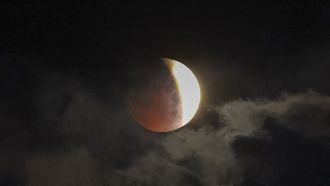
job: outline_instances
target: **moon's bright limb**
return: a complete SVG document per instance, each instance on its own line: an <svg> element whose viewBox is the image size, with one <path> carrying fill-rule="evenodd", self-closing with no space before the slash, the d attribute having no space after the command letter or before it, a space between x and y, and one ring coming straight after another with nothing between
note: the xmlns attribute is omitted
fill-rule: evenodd
<svg viewBox="0 0 330 186"><path fill-rule="evenodd" d="M182 111L182 126L186 125L193 117L197 111L198 107L199 107L201 94L200 89L200 87L197 79L191 70L183 64L182 63L172 59L163 59L169 68L175 80L176 84L178 88L179 96L181 101Z"/></svg>

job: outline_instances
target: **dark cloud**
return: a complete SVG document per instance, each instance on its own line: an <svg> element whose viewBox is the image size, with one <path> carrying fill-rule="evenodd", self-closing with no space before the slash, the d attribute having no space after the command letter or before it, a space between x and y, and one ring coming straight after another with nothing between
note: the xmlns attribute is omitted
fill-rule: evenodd
<svg viewBox="0 0 330 186"><path fill-rule="evenodd" d="M298 183L302 183L306 181L305 185L324 183L328 181L325 177L327 173L329 162L326 158L330 148L323 144L323 139L319 136L319 132L330 130L325 117L320 117L316 115L304 115L304 109L310 109L322 115L329 115L329 97L321 95L312 91L305 93L290 95L286 94L276 100L236 100L217 108L220 118L225 124L224 128L215 129L209 125L197 128L186 127L175 132L169 134L158 140L158 144L150 148L148 153L139 156L125 168L114 169L104 173L106 180L113 185L189 185L193 183L197 185L272 185ZM301 113L298 121L304 121L303 127L314 129L316 131L300 130L295 121L297 113ZM300 175L310 176L301 181L297 181ZM324 166L314 165L323 162ZM314 123L322 125L315 128ZM318 135L309 135L311 132ZM318 173L309 174L314 171Z"/></svg>
<svg viewBox="0 0 330 186"><path fill-rule="evenodd" d="M79 149L72 149L66 153L55 154L57 153L39 155L31 158L26 161L26 185L37 186L52 185L56 186L61 185L101 185L101 180L98 173L96 161L92 158L89 152L86 149L83 148Z"/></svg>
<svg viewBox="0 0 330 186"><path fill-rule="evenodd" d="M286 185L323 185L330 182L328 176L330 162L328 158L330 154L330 148L316 140L305 138L298 133L287 129L283 127L274 119L267 119L263 128L272 140L252 137L241 137L236 140L233 145L233 149L237 155L237 159L241 162L244 168L243 177L244 177L242 185Z"/></svg>
<svg viewBox="0 0 330 186"><path fill-rule="evenodd" d="M329 171L329 127L330 97L311 90L303 93L294 94L284 93L278 99L238 99L227 102L220 106L208 106L201 117L192 124L173 132L165 134L156 134L145 130L134 122L125 107L125 103L117 102L109 102L111 96L124 100L125 95L120 96L116 93L124 88L114 83L98 89L87 81L83 81L80 76L54 72L47 75L39 85L37 99L34 105L37 112L35 122L24 130L20 128L24 125L21 119L14 119L8 115L1 126L3 130L1 145L3 152L0 160L4 166L0 169L2 177L0 183L16 185L22 184L33 185L162 185L220 185L224 186L245 185L286 185L298 183L302 185L321 185L329 182L327 175Z"/></svg>

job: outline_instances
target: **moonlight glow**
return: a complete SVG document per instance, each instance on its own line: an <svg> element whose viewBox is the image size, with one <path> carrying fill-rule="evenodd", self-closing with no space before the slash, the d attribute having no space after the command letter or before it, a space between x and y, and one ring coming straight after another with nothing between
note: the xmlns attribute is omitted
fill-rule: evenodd
<svg viewBox="0 0 330 186"><path fill-rule="evenodd" d="M179 91L179 95L181 99L182 111L182 126L188 123L193 117L197 111L200 101L201 94L200 91L200 87L198 81L190 69L183 64L177 61L170 59L164 59L170 70L176 82Z"/></svg>

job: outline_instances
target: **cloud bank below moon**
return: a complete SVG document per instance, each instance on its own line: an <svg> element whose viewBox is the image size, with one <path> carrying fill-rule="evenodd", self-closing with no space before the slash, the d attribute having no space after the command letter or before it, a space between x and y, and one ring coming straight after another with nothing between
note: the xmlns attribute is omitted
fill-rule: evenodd
<svg viewBox="0 0 330 186"><path fill-rule="evenodd" d="M328 138L330 131L329 123L330 103L330 97L310 90L304 93L296 94L284 94L276 100L265 99L245 100L236 100L228 102L222 106L214 107L210 112L217 114L217 121L209 121L209 124L199 123L199 127L186 127L163 136L134 135L135 145L144 150L144 152L123 154L127 165L119 166L114 162L109 162L106 167L103 162L110 158L115 153L124 152L123 147L108 146L110 156L101 158L90 148L77 149L60 156L33 157L29 162L47 162L43 168L53 176L61 177L67 173L50 169L51 163L60 158L62 162L70 162L73 156L82 157L84 161L73 161L75 169L76 179L68 179L73 183L77 182L82 174L89 184L95 179L94 185L178 185L219 185L223 186L236 185L276 185L275 179L281 183L286 184L302 174L309 174L309 176L303 177L299 183L306 185L316 182L319 174L325 174L330 160L299 150L306 149L299 147L307 145L321 152L326 156L330 155ZM277 168L277 164L285 163L290 160L298 164L288 164L287 170L296 170L287 173L290 179L281 174L281 170ZM322 162L321 169L315 170L315 175L297 170L309 169L311 164ZM28 174L31 186L42 182L32 174ZM36 164L29 163L27 171L35 170ZM153 140L155 143L148 146L144 145L146 140ZM71 109L78 108L78 103L72 103ZM221 122L222 127L215 127L213 123ZM86 165L92 173L85 175ZM107 138L113 140L120 137L112 135ZM275 154L275 158L269 159L268 153ZM63 179L58 184L54 181L55 185L64 184ZM128 153L136 150L128 149ZM319 180L324 183L327 180Z"/></svg>
<svg viewBox="0 0 330 186"><path fill-rule="evenodd" d="M330 121L328 116L330 112L330 97L322 95L312 91L299 94L284 94L279 98L275 100L237 100L229 102L222 106L214 108L218 114L220 119L225 125L223 128L215 130L211 127L202 127L197 129L187 128L166 136L161 142L159 147L150 151L149 153L135 161L128 169L115 171L115 176L121 176L124 182L118 182L113 184L124 185L130 180L135 183L141 183L141 185L182 185L184 179L189 180L189 177L196 181L196 185L239 185L244 183L244 174L245 168L240 160L236 158L238 155L234 145L237 145L237 140L249 137L267 141L272 141L271 129L267 128L270 119L278 127L291 132L307 140L315 140L325 146L328 141L324 140L329 136L330 128L328 122ZM301 162L303 167L305 162ZM308 115L305 114L308 109Z"/></svg>
<svg viewBox="0 0 330 186"><path fill-rule="evenodd" d="M147 132L142 128L129 119L129 113L125 114L120 105L110 105L106 97L92 94L89 87L85 87L80 80L66 77L62 80L57 77L45 83L45 89L41 89L38 103L39 119L33 126L39 130L32 130L33 138L26 132L13 130L13 136L2 139L2 149L5 153L0 157L0 161L4 166L0 168L3 176L0 184L15 183L26 183L33 186L54 185L93 185L97 186L112 185L121 185L125 186L136 185L197 185L218 185L222 186L237 185L287 185L291 183L298 183L302 185L318 185L314 183L327 183L328 174L330 165L330 146L329 133L330 97L311 90L297 94L283 93L278 99L237 99L209 109L208 113L193 124L171 133L161 135ZM24 122L7 119L17 125ZM57 95L48 90L57 90ZM113 95L117 92L110 91Z"/></svg>

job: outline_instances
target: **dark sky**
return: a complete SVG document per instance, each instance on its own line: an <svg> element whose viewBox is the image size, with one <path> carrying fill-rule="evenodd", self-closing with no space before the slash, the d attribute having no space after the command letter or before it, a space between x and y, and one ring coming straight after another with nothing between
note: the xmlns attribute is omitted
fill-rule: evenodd
<svg viewBox="0 0 330 186"><path fill-rule="evenodd" d="M208 4L196 1L189 3L178 2L118 3L82 4L60 3L30 4L0 4L0 186L57 186L61 185L91 186L140 186L194 185L213 186L284 186L288 185L325 186L330 184L330 4L325 1L313 1L241 2L237 1L212 3ZM177 59L189 67L200 81L203 97L198 113L189 125L170 133L153 133L141 128L128 113L126 97L134 86L145 81L140 73L159 62L162 57Z"/></svg>

